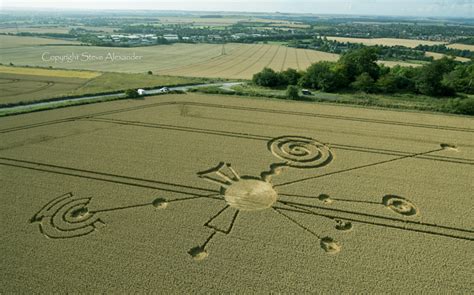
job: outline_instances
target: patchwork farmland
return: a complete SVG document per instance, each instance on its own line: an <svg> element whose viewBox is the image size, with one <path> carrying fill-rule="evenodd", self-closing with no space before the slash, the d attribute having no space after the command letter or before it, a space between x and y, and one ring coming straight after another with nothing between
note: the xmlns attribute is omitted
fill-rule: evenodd
<svg viewBox="0 0 474 295"><path fill-rule="evenodd" d="M0 8L0 294L138 293L167 294L367 294L474 294L472 249L474 241L474 101L473 20L464 4L437 3L427 10L421 0L407 1L403 5L373 2L345 6L303 1L218 2L180 1L121 1L85 1L74 3L75 9L60 1L38 1ZM377 16L373 13L392 14L399 12L406 16ZM200 11L182 11L188 4ZM251 9L279 12L244 12ZM348 15L350 11L361 11L361 15Z"/></svg>
<svg viewBox="0 0 474 295"><path fill-rule="evenodd" d="M200 77L239 79L250 79L252 75L267 66L279 70L293 68L303 70L313 63L322 60L337 61L339 55L309 50L290 48L278 45L230 44L223 45L219 44L176 44L165 46L153 46L137 48L114 48L70 46L39 46L5 49L1 50L0 61L4 64L12 63L16 65L45 66L51 66L60 68L99 71L144 73L150 70L154 73L166 75ZM105 56L110 53L122 56L134 55L142 57L137 60L123 61L93 60L85 56L83 60L55 63L50 60L53 56L76 55L81 59L83 54L94 57ZM47 51L46 61L41 57Z"/></svg>

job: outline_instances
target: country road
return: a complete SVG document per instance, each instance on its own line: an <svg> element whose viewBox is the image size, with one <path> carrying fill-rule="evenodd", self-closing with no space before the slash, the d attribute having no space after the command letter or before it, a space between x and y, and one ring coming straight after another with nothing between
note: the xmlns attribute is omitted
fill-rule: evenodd
<svg viewBox="0 0 474 295"><path fill-rule="evenodd" d="M119 93L98 95L95 95L77 98L66 98L62 100L51 101L47 102L40 102L17 106L10 107L0 108L0 110L5 111L15 111L28 108L45 106L59 104L67 102L73 102L93 100L97 99L114 97L119 98L126 97L124 92ZM218 86L223 89L227 90L231 90L232 86L243 84L243 82L227 82L223 83L218 83L198 84L181 86L173 87L166 87L171 91L186 91L192 88L206 87L213 86ZM145 95L150 95L163 93L161 89L165 87L161 87L154 89L146 90Z"/></svg>

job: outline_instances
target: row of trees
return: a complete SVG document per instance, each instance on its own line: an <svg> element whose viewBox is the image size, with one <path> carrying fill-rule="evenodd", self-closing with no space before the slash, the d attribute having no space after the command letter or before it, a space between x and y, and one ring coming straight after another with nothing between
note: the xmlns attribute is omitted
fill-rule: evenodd
<svg viewBox="0 0 474 295"><path fill-rule="evenodd" d="M354 50L360 49L368 46L364 45L361 43L343 42L339 42L335 40L330 40L325 37L316 36L309 40L293 40L288 43L288 47L294 47L298 48L311 49L332 53L341 54ZM377 49L378 58L382 60L412 60L431 61L434 59L424 53L428 50L410 48L402 46L390 46L376 45L371 47L373 47ZM455 55L460 52L462 52L461 56L466 57L464 52L455 50L451 51L445 47L445 54Z"/></svg>
<svg viewBox="0 0 474 295"><path fill-rule="evenodd" d="M386 23L381 23L376 25L368 19L368 23L362 23L362 20L352 21L348 19L333 18L328 21L339 22L329 24L321 21L313 24L313 29L317 32L323 35L332 36L359 37L364 38L392 38L428 40L444 41L448 41L459 36L474 36L474 27L466 25L447 25L431 24L428 22L423 22L419 24L407 23L393 23L393 20ZM376 20L379 22L382 20Z"/></svg>
<svg viewBox="0 0 474 295"><path fill-rule="evenodd" d="M291 69L281 72L276 72L271 69L267 68L254 75L253 80L255 84L267 87L285 87L289 85L293 85L330 92L334 92L351 90L362 91L369 93L393 93L400 92L422 94L433 96L451 96L458 92L474 94L474 62L461 64L448 57L433 61L419 68L397 66L390 68L377 64L377 53L375 49L366 47L346 53L336 62L324 61L312 64L306 71L301 72Z"/></svg>
<svg viewBox="0 0 474 295"><path fill-rule="evenodd" d="M449 55L462 57L469 58L474 58L474 53L471 51L466 49L464 50L452 48L449 48L445 45L442 44L438 45L419 45L414 49L424 51L428 51L445 54Z"/></svg>

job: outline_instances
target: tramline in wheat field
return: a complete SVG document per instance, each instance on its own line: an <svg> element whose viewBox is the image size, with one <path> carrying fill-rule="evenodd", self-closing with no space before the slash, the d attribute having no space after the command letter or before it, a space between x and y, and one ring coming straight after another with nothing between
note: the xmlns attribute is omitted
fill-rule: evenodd
<svg viewBox="0 0 474 295"><path fill-rule="evenodd" d="M78 107L73 113L66 109L28 115L21 120L14 118L2 118L0 164L5 172L2 182L5 192L6 235L14 235L14 242L21 248L34 246L37 250L30 256L15 258L15 265L29 265L34 269L56 259L102 262L93 268L106 270L101 257L110 256L110 263L119 263L126 251L144 263L138 274L158 266L158 273L168 273L180 279L191 263L203 273L188 282L192 285L225 280L226 271L206 278L206 273L230 268L232 275L243 276L241 265L256 261L267 269L266 279L283 288L278 273L288 268L301 280L311 277L307 272L315 272L322 267L338 271L349 269L355 282L378 280L383 273L375 274L369 269L401 269L397 276L414 284L426 284L424 274L411 281L414 272L445 277L452 267L468 267L463 255L474 238L469 210L469 176L472 171L472 153L474 144L468 135L474 131L465 125L469 118L445 117L445 124L438 124L440 115L424 114L421 119L409 113L330 106L248 100L246 107L236 99L199 95L179 96L162 96L141 101L125 101ZM427 260L418 260L417 264L406 264L405 258L394 254L400 251L414 259L423 252L431 256L430 263L447 263L446 271L431 273ZM248 288L254 279L229 283L228 288ZM453 249L449 261L442 260L439 255L449 248ZM282 254L301 262L289 264L279 259ZM447 283L461 282L466 277L449 277ZM332 283L318 282L318 288L329 289ZM361 259L365 259L371 268L360 268ZM387 254L385 262L371 258ZM61 272L50 267L61 264L50 262L49 272ZM294 290L314 287L314 283L309 283ZM121 245L112 249L100 245ZM294 269L301 263L306 270ZM70 247L78 250L71 257ZM17 184L30 182L28 188ZM54 281L53 285L63 285L62 281Z"/></svg>

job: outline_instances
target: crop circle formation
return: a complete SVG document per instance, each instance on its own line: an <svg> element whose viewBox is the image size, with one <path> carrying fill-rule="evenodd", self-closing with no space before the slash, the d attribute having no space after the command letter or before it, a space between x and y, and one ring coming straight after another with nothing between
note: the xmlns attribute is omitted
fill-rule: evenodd
<svg viewBox="0 0 474 295"><path fill-rule="evenodd" d="M327 146L313 139L306 137L292 136L290 137L287 136L276 138L269 142L268 147L273 155L285 161L287 166L298 168L315 168L324 166L331 162L333 157L331 152Z"/></svg>

